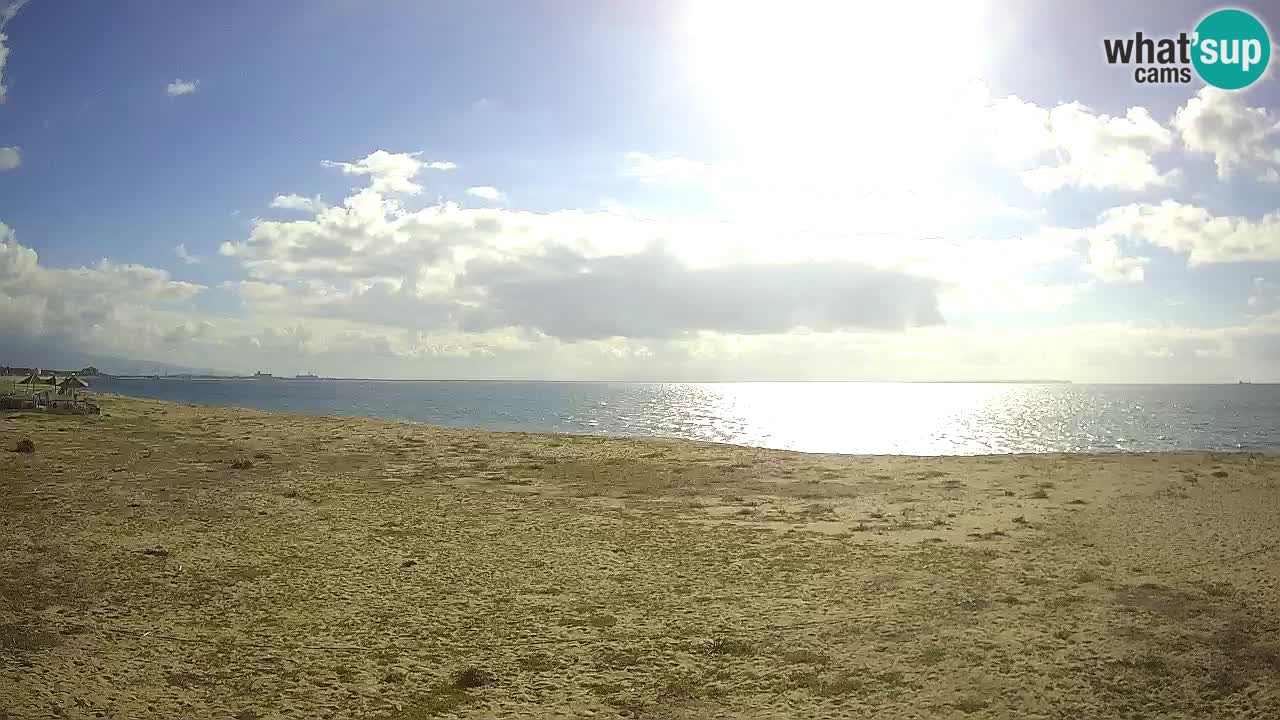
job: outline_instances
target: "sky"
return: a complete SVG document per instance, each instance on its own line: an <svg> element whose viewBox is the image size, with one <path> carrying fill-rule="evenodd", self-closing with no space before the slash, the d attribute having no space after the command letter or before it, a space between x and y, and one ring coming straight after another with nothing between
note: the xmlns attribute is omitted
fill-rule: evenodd
<svg viewBox="0 0 1280 720"><path fill-rule="evenodd" d="M1217 3L901 2L874 8L845 2L688 0L410 2L337 0L196 3L0 1L0 363L57 366L94 361L111 370L145 363L233 372L400 378L608 380L955 380L1066 379L1078 382L1280 382L1280 59L1255 83L1237 92L1191 83L1137 84L1131 67L1106 64L1103 39L1188 33ZM1280 29L1280 9L1261 2L1235 4Z"/></svg>

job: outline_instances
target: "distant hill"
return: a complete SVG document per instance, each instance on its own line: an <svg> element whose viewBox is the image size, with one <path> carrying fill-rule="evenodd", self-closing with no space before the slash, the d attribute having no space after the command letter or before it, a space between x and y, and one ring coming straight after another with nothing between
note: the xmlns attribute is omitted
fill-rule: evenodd
<svg viewBox="0 0 1280 720"><path fill-rule="evenodd" d="M91 363L100 369L103 373L111 375L173 375L180 374L203 375L234 375L231 372L209 368L198 368L171 364L163 362L102 357Z"/></svg>
<svg viewBox="0 0 1280 720"><path fill-rule="evenodd" d="M44 352L28 350L15 352L5 351L0 354L0 365L15 367L38 367L43 369L76 370L88 367L96 367L101 373L111 375L165 375L182 374L205 375L232 375L236 373L209 368L198 368L178 365L162 362L64 351Z"/></svg>

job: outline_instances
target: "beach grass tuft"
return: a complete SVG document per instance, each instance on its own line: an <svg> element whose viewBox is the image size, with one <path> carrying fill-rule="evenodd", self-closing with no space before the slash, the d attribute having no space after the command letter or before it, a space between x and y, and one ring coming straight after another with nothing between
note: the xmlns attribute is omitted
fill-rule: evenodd
<svg viewBox="0 0 1280 720"><path fill-rule="evenodd" d="M954 707L958 710L966 714L971 714L984 709L989 705L989 701L983 698L972 696L967 696L955 702Z"/></svg>
<svg viewBox="0 0 1280 720"><path fill-rule="evenodd" d="M455 712L470 699L464 690L447 687L439 687L418 697L411 703L404 706L401 710L385 717L389 720L423 720Z"/></svg>
<svg viewBox="0 0 1280 720"><path fill-rule="evenodd" d="M824 665L830 662L830 657L825 654L806 649L787 651L781 654L781 659L792 664L817 665Z"/></svg>
<svg viewBox="0 0 1280 720"><path fill-rule="evenodd" d="M745 639L728 637L717 637L712 639L707 648L708 654L741 657L753 657L758 653L754 644Z"/></svg>
<svg viewBox="0 0 1280 720"><path fill-rule="evenodd" d="M469 666L455 673L450 684L454 688L464 690L491 686L497 683L497 677L492 673L475 666Z"/></svg>
<svg viewBox="0 0 1280 720"><path fill-rule="evenodd" d="M523 656L518 659L518 664L521 669L530 672L538 673L552 671L561 667L561 663L548 653L539 652Z"/></svg>
<svg viewBox="0 0 1280 720"><path fill-rule="evenodd" d="M1078 584L1090 583L1098 581L1101 577L1099 573L1095 571L1087 569L1082 569L1075 573L1073 580Z"/></svg>
<svg viewBox="0 0 1280 720"><path fill-rule="evenodd" d="M946 651L940 647L931 647L926 649L919 655L918 660L919 664L927 666L935 665L942 661L946 656Z"/></svg>

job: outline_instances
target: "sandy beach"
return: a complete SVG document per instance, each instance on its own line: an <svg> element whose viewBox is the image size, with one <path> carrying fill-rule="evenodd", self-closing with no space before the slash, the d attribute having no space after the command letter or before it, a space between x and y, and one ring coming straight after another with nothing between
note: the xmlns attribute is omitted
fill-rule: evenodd
<svg viewBox="0 0 1280 720"><path fill-rule="evenodd" d="M99 418L15 413L0 417L0 718L368 718L403 720L431 717L762 718L1280 718L1280 457L1239 454L1061 455L932 458L813 455L685 442L478 432L351 418L321 418L101 396ZM35 452L13 451L27 437Z"/></svg>

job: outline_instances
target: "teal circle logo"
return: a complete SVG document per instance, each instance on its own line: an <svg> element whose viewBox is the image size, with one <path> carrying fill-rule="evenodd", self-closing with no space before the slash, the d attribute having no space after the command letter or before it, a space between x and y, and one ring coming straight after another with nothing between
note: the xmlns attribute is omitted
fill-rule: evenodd
<svg viewBox="0 0 1280 720"><path fill-rule="evenodd" d="M1234 90L1247 87L1263 75L1270 59L1270 40L1265 26L1250 13L1236 9L1222 9L1209 14L1197 25L1192 61L1201 78L1210 85L1227 90Z"/></svg>

